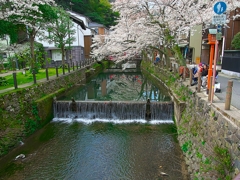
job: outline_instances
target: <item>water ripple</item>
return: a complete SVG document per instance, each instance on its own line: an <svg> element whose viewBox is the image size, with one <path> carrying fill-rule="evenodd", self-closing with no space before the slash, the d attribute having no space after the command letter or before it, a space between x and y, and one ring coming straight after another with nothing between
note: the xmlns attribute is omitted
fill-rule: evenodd
<svg viewBox="0 0 240 180"><path fill-rule="evenodd" d="M36 149L36 154L28 159L23 170L18 172L10 178L29 180L49 179L86 180L136 180L148 180L157 179L160 169L168 174L170 179L184 179L181 172L182 166L181 151L179 146L175 141L173 135L169 131L174 124L158 124L155 122L152 124L144 121L138 122L132 121L132 123L122 124L111 122L101 123L97 122L93 122L87 125L67 119L56 119L45 129L49 128L56 133L53 138ZM37 136L33 139L38 140Z"/></svg>

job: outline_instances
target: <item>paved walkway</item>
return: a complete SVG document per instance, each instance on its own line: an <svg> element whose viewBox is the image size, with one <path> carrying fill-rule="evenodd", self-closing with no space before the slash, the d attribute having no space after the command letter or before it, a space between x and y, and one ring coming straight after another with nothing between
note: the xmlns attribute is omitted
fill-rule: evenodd
<svg viewBox="0 0 240 180"><path fill-rule="evenodd" d="M219 78L218 76L217 82L219 82L221 87L221 93L215 93L215 94L219 99L221 102L225 102L226 95L226 91L229 79L233 81L232 93L231 104L235 107L240 110L240 78L236 77L229 76L221 73L219 73Z"/></svg>
<svg viewBox="0 0 240 180"><path fill-rule="evenodd" d="M10 75L14 72L22 72L22 70L19 70L15 71L10 71L6 72L2 73L4 72L0 73L0 77L4 77L5 76Z"/></svg>
<svg viewBox="0 0 240 180"><path fill-rule="evenodd" d="M212 104L215 108L221 112L227 117L238 124L240 123L240 78L236 77L234 77L223 74L220 72L218 76L217 82L219 82L220 83L221 91L220 93L215 93ZM230 110L225 110L226 88L227 90L228 81L230 80L234 81L233 82L232 94ZM207 101L208 101L208 95L206 92L206 90L202 90L202 88L200 93L198 93L201 98ZM194 92L197 86L198 85L193 86L190 86L190 87ZM189 79L187 79L185 83L188 84L189 84ZM211 104L210 101L209 104Z"/></svg>
<svg viewBox="0 0 240 180"><path fill-rule="evenodd" d="M28 87L34 84L34 82L29 82L31 83L21 84L23 85L18 85L18 88L23 88ZM12 87L11 88L7 88L7 89L0 90L0 94L7 92L11 90L13 90L16 88ZM4 77L5 76L10 75L14 72L12 71L10 72L0 74L0 77ZM47 80L45 77L44 79L38 80L37 79L37 83L41 82L40 83L47 81ZM55 79L57 77L55 76L51 76L50 75L49 80L51 79ZM19 71L13 71L16 72L22 72L21 70ZM59 76L62 76L62 74L59 74ZM67 71L66 74L68 73Z"/></svg>

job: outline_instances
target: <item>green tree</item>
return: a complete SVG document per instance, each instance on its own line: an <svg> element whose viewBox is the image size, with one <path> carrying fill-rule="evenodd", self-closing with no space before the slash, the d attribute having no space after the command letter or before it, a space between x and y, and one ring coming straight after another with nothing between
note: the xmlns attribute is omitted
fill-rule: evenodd
<svg viewBox="0 0 240 180"><path fill-rule="evenodd" d="M119 14L118 12L114 12L111 8L111 4L107 1L109 0L73 0L70 2L67 0L56 0L55 2L59 5L60 5L65 9L69 9L76 12L84 15L88 17L93 21L104 25L107 27L109 27L113 25L116 25L116 20L119 16Z"/></svg>
<svg viewBox="0 0 240 180"><path fill-rule="evenodd" d="M9 22L5 20L0 20L0 26L1 28L0 33L0 37L2 37L6 35L9 35L10 39L10 43L9 45L17 42L18 38L18 31L22 29L23 27L23 25L19 24L15 24L11 22Z"/></svg>
<svg viewBox="0 0 240 180"><path fill-rule="evenodd" d="M31 53L31 57L30 64L31 70L35 69L37 71L36 63L37 61L35 57L34 50L34 44L35 38L41 27L42 27L52 19L56 19L57 17L53 10L52 11L52 6L49 5L45 3L29 1L27 1L33 5L29 6L26 6L28 7L22 6L17 6L20 13L14 13L6 18L5 21L10 22L17 25L20 24L24 25L26 27L26 31L28 35L30 44ZM9 8L14 8L10 6ZM12 6L14 6L13 3Z"/></svg>
<svg viewBox="0 0 240 180"><path fill-rule="evenodd" d="M42 39L44 39L54 43L56 47L60 48L61 49L62 57L62 65L64 68L65 63L64 58L65 60L65 49L69 49L71 48L70 44L71 45L75 39L74 37L75 31L73 28L74 25L69 15L64 9L60 7L55 7L54 10L58 17L58 18L50 22L46 29L49 32L48 35L44 35Z"/></svg>
<svg viewBox="0 0 240 180"><path fill-rule="evenodd" d="M240 32L238 32L234 37L231 43L231 44L234 49L239 49L240 51Z"/></svg>

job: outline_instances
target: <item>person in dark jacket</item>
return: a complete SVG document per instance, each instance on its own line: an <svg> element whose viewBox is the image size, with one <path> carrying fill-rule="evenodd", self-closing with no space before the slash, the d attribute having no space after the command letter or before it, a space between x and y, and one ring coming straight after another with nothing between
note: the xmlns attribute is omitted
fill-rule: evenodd
<svg viewBox="0 0 240 180"><path fill-rule="evenodd" d="M202 83L202 87L205 88L206 88L207 83L208 71L208 65L204 63L203 64L202 77L201 76Z"/></svg>

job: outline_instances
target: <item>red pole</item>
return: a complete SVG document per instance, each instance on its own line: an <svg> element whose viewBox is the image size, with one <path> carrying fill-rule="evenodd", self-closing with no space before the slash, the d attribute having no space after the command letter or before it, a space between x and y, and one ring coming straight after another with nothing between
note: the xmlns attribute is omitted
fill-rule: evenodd
<svg viewBox="0 0 240 180"><path fill-rule="evenodd" d="M212 84L212 89L211 94L212 92L211 97L211 102L212 104L214 93L215 80L216 72L216 64L217 58L218 52L217 54L218 50L218 40L216 40L215 47L214 63L213 75Z"/></svg>
<svg viewBox="0 0 240 180"><path fill-rule="evenodd" d="M208 73L207 88L207 92L209 92L210 86L210 79L212 75L212 66L214 55L214 44L211 44L210 54L209 65Z"/></svg>

